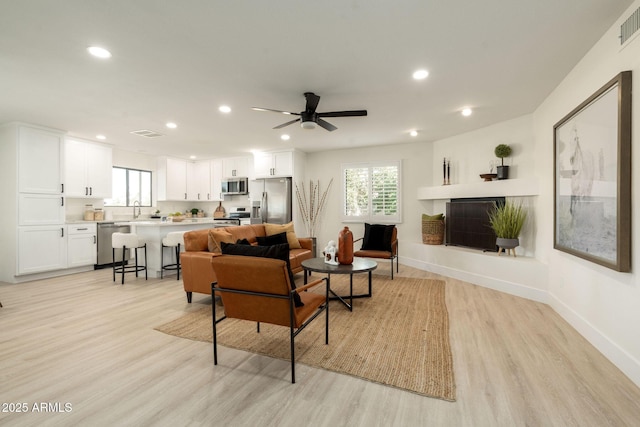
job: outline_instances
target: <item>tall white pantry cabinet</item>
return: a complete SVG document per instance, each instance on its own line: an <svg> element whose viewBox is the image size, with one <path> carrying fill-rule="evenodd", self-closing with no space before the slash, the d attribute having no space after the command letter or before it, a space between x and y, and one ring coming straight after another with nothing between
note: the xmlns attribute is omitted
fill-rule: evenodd
<svg viewBox="0 0 640 427"><path fill-rule="evenodd" d="M2 182L0 189L0 199L3 205L3 221L0 221L0 238L3 243L0 247L0 280L7 282L17 282L18 276L65 268L67 259L65 232L64 190L62 183L62 160L64 132L30 125L14 124L0 125L0 178Z"/></svg>

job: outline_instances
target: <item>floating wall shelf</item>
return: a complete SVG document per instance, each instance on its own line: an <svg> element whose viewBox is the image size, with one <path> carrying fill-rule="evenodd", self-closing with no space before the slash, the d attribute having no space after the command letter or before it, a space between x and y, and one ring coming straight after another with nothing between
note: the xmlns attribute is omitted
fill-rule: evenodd
<svg viewBox="0 0 640 427"><path fill-rule="evenodd" d="M537 196L539 194L538 189L538 181L534 179L507 179L487 182L482 181L468 184L458 184L424 187L419 187L417 191L418 200L437 200L457 198L486 197L499 197L497 196L512 197Z"/></svg>

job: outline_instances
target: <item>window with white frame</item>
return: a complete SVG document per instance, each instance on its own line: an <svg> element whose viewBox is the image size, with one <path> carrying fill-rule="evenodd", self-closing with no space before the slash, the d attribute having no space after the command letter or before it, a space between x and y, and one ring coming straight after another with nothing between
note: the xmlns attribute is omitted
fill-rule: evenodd
<svg viewBox="0 0 640 427"><path fill-rule="evenodd" d="M401 161L392 161L388 162L342 164L343 198L343 221L348 222L393 223L401 223L401 186L400 182L401 172Z"/></svg>
<svg viewBox="0 0 640 427"><path fill-rule="evenodd" d="M151 188L151 183L152 175L151 171L133 169L113 166L112 171L112 198L104 200L104 206L133 206L134 202L139 202L140 206L151 206L152 201Z"/></svg>

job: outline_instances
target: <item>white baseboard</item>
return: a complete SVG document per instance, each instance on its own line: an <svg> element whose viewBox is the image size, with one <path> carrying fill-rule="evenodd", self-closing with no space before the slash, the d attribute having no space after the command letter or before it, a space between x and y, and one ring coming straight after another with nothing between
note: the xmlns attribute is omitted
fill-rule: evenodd
<svg viewBox="0 0 640 427"><path fill-rule="evenodd" d="M631 380L640 388L640 361L621 348L587 320L581 316L551 293L548 294L549 306L555 311L591 344L596 348Z"/></svg>

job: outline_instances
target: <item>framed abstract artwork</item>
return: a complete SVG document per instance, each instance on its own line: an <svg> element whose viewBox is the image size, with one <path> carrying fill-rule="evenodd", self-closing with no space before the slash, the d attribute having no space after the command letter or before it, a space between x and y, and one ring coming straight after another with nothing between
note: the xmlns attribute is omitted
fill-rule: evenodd
<svg viewBox="0 0 640 427"><path fill-rule="evenodd" d="M631 71L624 71L608 82L562 119L554 127L554 248L620 272L628 272L631 268L631 98L632 77Z"/></svg>

